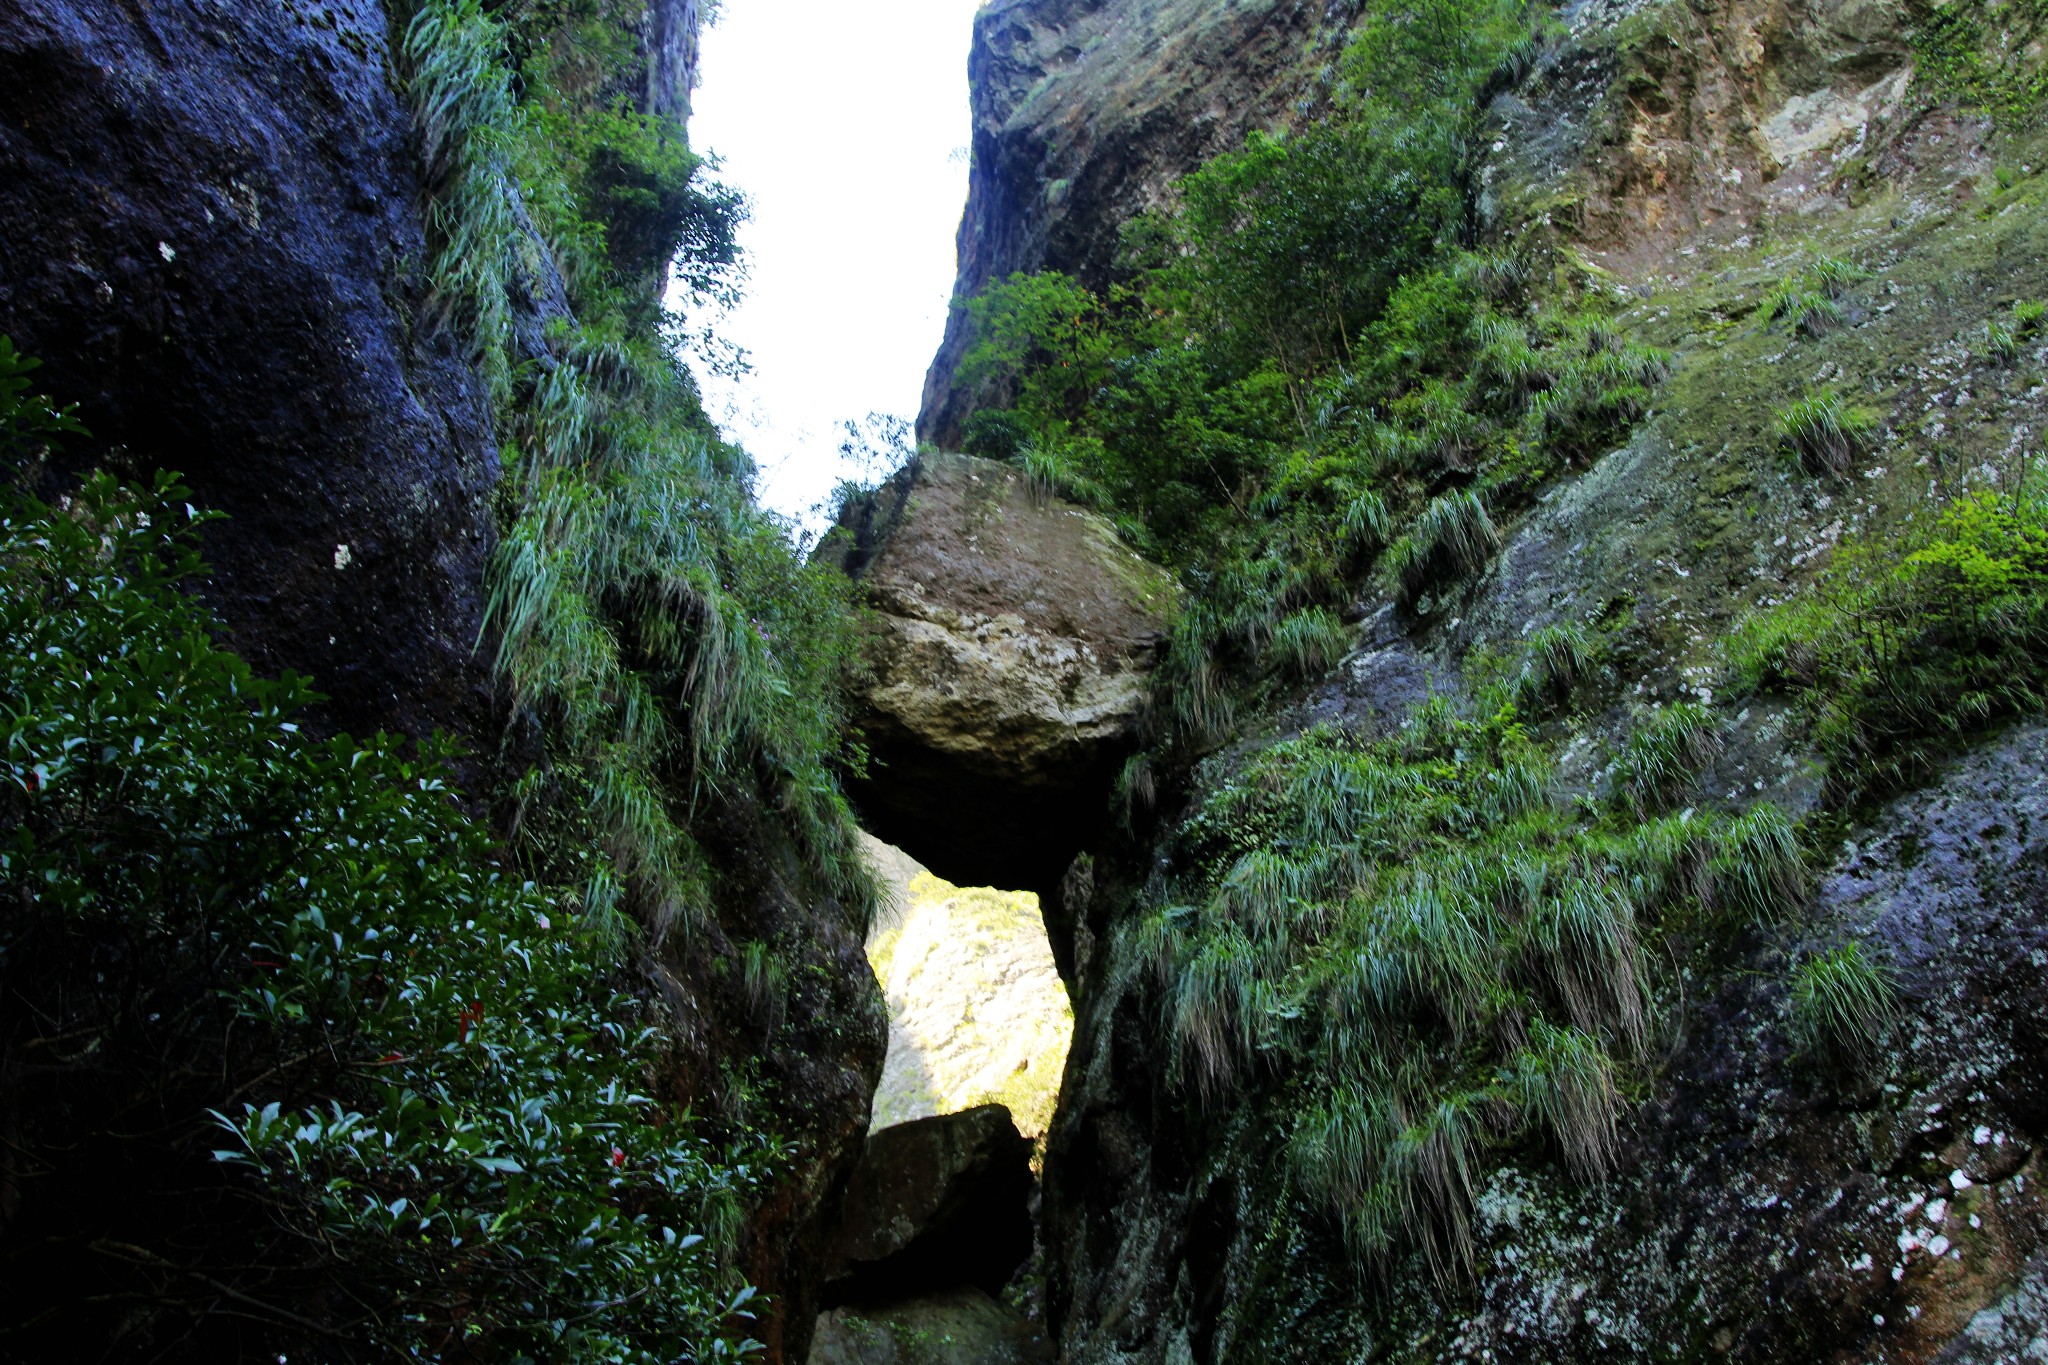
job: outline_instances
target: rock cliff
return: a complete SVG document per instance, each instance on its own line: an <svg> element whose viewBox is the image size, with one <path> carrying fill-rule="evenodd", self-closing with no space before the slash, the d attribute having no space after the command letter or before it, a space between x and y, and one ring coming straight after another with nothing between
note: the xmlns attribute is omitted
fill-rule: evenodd
<svg viewBox="0 0 2048 1365"><path fill-rule="evenodd" d="M1927 11L1861 3L1573 3L1487 94L1485 151L1474 169L1479 234L1612 309L1625 336L1671 350L1676 367L1634 435L1601 448L1505 525L1499 560L1467 584L1397 606L1369 585L1340 664L1224 740L1136 840L1096 839L1092 904L1114 946L1075 982L1076 1036L1047 1161L1043 1223L1048 1319L1066 1362L1473 1360L2016 1361L2046 1352L2039 1051L2024 1022L2043 1008L2042 730L2034 719L1978 731L1901 795L1844 810L1790 709L1767 696L1727 701L1725 640L1744 614L1795 595L1839 544L1911 523L1923 501L1985 489L2012 496L2043 420L2039 343L1999 351L2011 303L2048 293L2038 134L1959 94L1957 40L1996 67L2037 71L2036 28L2002 20L1931 36ZM1475 1187L1471 1274L1434 1276L1420 1253L1380 1266L1354 1255L1342 1228L1311 1213L1282 1141L1285 1105L1257 1088L1218 1106L1194 1095L1142 909L1207 829L1183 823L1275 744L1320 726L1387 736L1429 695L1466 696L1539 630L1563 626L1599 631L1604 663L1568 718L1545 722L1562 801L1599 801L1646 705L1700 704L1720 737L1696 788L1701 809L1765 799L1813 819L1824 841L1813 902L1794 926L1748 931L1659 975L1652 1056L1625 1111L1620 1162L1601 1184L1578 1180L1544 1143L1508 1142ZM1094 282L1113 276L1115 226L1200 160L1208 131L1278 118L1329 14L1244 6L1187 36L1221 48L1171 70L1091 68L1154 8L992 5L976 32L976 194L961 229L962 293L1012 268L1057 267ZM1798 1042L1793 967L1853 938L1891 963L1902 1015L1873 1067L1821 1066ZM1838 386L1871 407L1869 447L1849 478L1818 485L1788 456L1778 414L1796 399ZM1830 327L1788 328L1763 301L1816 257L1853 255L1869 272ZM979 401L947 379L966 342L956 317L928 388L922 432L945 440ZM1124 113L1206 101L1219 118L1146 142Z"/></svg>
<svg viewBox="0 0 2048 1365"><path fill-rule="evenodd" d="M559 717L517 708L492 669L498 642L484 632L493 548L504 526L498 451L515 421L494 405L455 307L428 280L438 208L398 49L417 6L371 0L250 5L29 0L0 9L0 332L44 363L36 387L77 408L93 439L64 447L59 466L17 473L59 494L90 465L146 480L158 468L181 470L200 509L227 514L206 531L211 574L197 586L258 674L307 673L327 698L313 719L329 732L450 733L466 745L467 798L514 821L510 780L548 748ZM647 939L632 980L668 1038L659 1090L665 1101L739 1114L741 1079L777 1095L774 1123L793 1155L739 1224L738 1268L777 1305L755 1328L775 1358L803 1359L813 1315L819 1222L859 1154L883 1044L881 1008L851 915L808 888L785 815L738 790L702 817L714 906L698 933ZM11 1144L0 1226L10 1284L7 1355L58 1334L64 1352L98 1356L100 1328L127 1342L204 1340L155 1323L148 1308L106 1324L44 1311L85 1286L149 1300L158 1228L103 1175L53 1159L22 1180ZM590 7L602 31L591 100L619 98L660 125L684 118L697 55L697 0ZM567 294L512 185L500 184L538 268L510 319L524 366L548 373L564 363L550 326L567 319ZM650 299L658 293L676 241L614 233L621 268ZM4 1066L8 1141L34 1153L71 1149L18 1106L20 1075L12 1039ZM213 1273L232 1297L263 1271L249 1253ZM747 980L740 962L766 943L780 956L771 981ZM168 1142L205 1148L204 1114L181 1116ZM89 1250L52 1258L51 1246L103 1247L141 1242L125 1263ZM263 1229L243 1229L242 1251L262 1243Z"/></svg>
<svg viewBox="0 0 2048 1365"><path fill-rule="evenodd" d="M965 299L1015 271L1062 270L1099 287L1114 274L1119 229L1131 217L1162 202L1173 180L1214 153L1236 147L1251 129L1285 125L1316 93L1316 79L1358 5L1355 0L1279 0L1275 3L1211 3L1207 0L994 0L977 12L969 64L973 121L969 201L959 229L956 298ZM964 312L956 306L926 380L918 438L954 450L978 396L955 392L953 375L970 342Z"/></svg>

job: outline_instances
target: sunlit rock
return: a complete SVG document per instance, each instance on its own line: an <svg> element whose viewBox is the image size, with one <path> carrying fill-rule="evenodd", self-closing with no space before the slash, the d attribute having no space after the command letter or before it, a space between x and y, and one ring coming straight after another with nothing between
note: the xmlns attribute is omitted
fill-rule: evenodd
<svg viewBox="0 0 2048 1365"><path fill-rule="evenodd" d="M1050 1124L1073 1022L1066 990L1056 971L1035 894L954 887L890 848L897 862L890 900L869 939L868 955L884 991L890 1022L889 1051L874 1105L874 1129L987 1103L1006 1105L1025 1137L1038 1138Z"/></svg>

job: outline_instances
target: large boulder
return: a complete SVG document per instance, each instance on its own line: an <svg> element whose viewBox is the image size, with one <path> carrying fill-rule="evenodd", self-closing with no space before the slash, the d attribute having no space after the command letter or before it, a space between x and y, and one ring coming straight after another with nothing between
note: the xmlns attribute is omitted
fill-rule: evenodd
<svg viewBox="0 0 2048 1365"><path fill-rule="evenodd" d="M1020 1313L970 1285L953 1290L877 1307L833 1309L819 1318L808 1365L1035 1365L1053 1360L1049 1344Z"/></svg>
<svg viewBox="0 0 2048 1365"><path fill-rule="evenodd" d="M860 720L873 759L871 779L855 793L869 828L957 884L1051 891L1073 856L1105 822L1113 773L1133 745L1146 702L1149 674L1178 604L1178 590L1169 575L1123 546L1106 519L1068 502L1036 494L1014 466L960 455L928 455L917 459L875 493L850 505L820 553L861 581L880 628Z"/></svg>
<svg viewBox="0 0 2048 1365"><path fill-rule="evenodd" d="M1030 1143L1017 1132L1007 1109L997 1104L898 1125L872 1134L841 1205L839 1232L828 1253L823 1299L828 1306L878 1304L971 1284L990 1295L999 1292L1029 1255L1032 1245Z"/></svg>

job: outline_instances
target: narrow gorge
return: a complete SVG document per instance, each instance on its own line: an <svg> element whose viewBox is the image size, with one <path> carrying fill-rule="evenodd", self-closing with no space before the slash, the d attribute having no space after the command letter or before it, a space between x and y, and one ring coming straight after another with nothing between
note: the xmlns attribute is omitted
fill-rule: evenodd
<svg viewBox="0 0 2048 1365"><path fill-rule="evenodd" d="M742 282L743 194L688 136L703 24L697 0L0 0L0 620L9 677L0 695L0 1361L764 1361L819 1365L1239 1365L1277 1361L2020 1365L2048 1346L2048 10L2033 0L985 0L972 17L970 170L952 306L901 463L840 493L817 540L759 503L760 469L708 416L693 351Z"/></svg>

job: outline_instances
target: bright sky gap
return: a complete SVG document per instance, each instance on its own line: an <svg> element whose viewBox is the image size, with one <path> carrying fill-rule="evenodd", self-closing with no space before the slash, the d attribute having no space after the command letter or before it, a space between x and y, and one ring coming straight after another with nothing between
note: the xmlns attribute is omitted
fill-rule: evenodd
<svg viewBox="0 0 2048 1365"><path fill-rule="evenodd" d="M700 87L693 101L692 145L722 159L720 177L749 196L753 214L741 233L749 274L744 301L713 330L749 353L753 370L737 382L703 375L706 403L728 438L745 445L760 467L759 499L778 512L819 525L817 511L839 480L857 472L841 462L842 423L877 412L914 420L927 367L941 337L955 270L954 236L966 195L970 128L966 64L976 0L895 0L884 6L851 6L840 0L727 0L720 19L703 37Z"/></svg>

